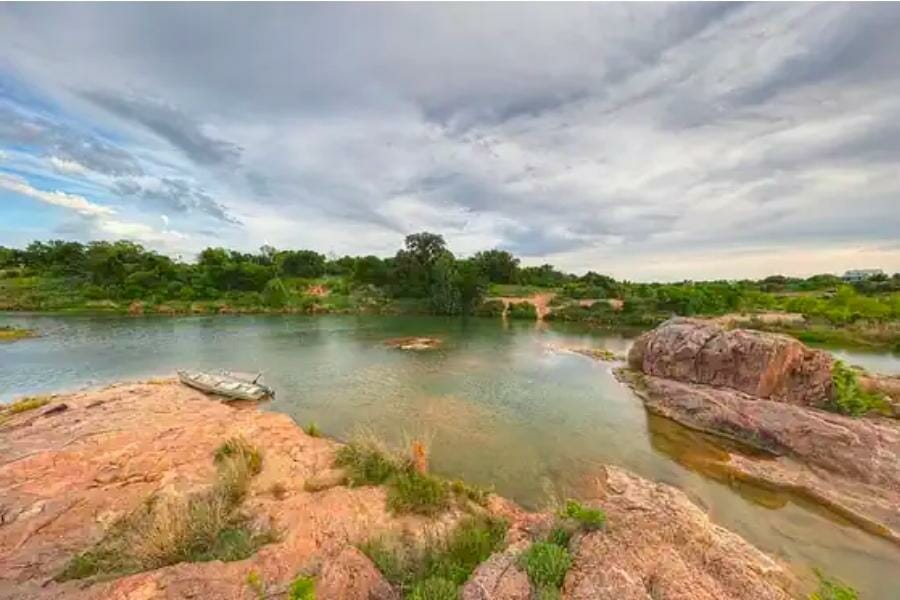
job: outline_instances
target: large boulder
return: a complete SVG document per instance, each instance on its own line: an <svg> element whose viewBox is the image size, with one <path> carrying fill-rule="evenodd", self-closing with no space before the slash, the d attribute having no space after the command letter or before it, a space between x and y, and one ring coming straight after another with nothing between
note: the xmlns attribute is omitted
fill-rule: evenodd
<svg viewBox="0 0 900 600"><path fill-rule="evenodd" d="M781 564L761 552L736 535L712 523L706 514L688 499L684 493L669 486L651 482L614 467L606 467L597 479L596 499L609 516L606 529L585 534L572 542L573 563L565 579L562 592L564 598L575 600L652 600L656 598L703 600L733 599L756 600L788 600L793 583Z"/></svg>
<svg viewBox="0 0 900 600"><path fill-rule="evenodd" d="M728 330L716 323L698 319L674 318L638 338L629 353L629 366L646 374L685 382L727 387L761 398L802 405L821 406L829 400L832 392L831 369L833 360L829 353L808 348L800 342L788 336L742 329Z"/></svg>

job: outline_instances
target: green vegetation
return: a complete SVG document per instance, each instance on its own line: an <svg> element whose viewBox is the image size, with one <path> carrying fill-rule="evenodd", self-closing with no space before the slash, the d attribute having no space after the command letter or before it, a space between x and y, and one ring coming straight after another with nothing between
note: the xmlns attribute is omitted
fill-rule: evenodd
<svg viewBox="0 0 900 600"><path fill-rule="evenodd" d="M36 336L34 331L28 329L18 328L10 326L0 326L0 342L11 342Z"/></svg>
<svg viewBox="0 0 900 600"><path fill-rule="evenodd" d="M606 522L606 515L602 510L585 507L577 501L569 499L566 503L563 509L558 512L561 518L571 519L577 522L583 528L590 531L599 529L604 527Z"/></svg>
<svg viewBox="0 0 900 600"><path fill-rule="evenodd" d="M0 310L143 312L167 314L266 312L311 313L333 312L420 313L498 317L503 305L490 297L527 297L539 293L554 293L549 319L582 322L605 327L649 328L674 315L701 316L777 311L803 314L807 323L785 326L754 322L751 326L784 331L807 341L850 343L871 347L900 349L900 273L848 284L832 274L817 275L804 279L775 275L759 280L652 283L623 282L592 271L579 276L562 272L549 265L521 267L519 259L504 250L486 250L464 260L453 255L440 235L424 232L406 236L403 247L387 259L374 256L330 258L310 250L279 250L265 245L256 253L243 253L221 248L206 248L193 263L177 261L127 241L80 243L60 241L33 242L24 249L0 248ZM510 305L510 318L534 319L533 305Z"/></svg>
<svg viewBox="0 0 900 600"><path fill-rule="evenodd" d="M859 596L853 588L833 579L827 577L817 571L816 573L819 579L819 586L817 591L810 594L809 600L858 600Z"/></svg>
<svg viewBox="0 0 900 600"><path fill-rule="evenodd" d="M534 305L529 302L519 302L517 303L510 303L507 312L507 317L514 319L522 319L535 320L537 317L537 313Z"/></svg>
<svg viewBox="0 0 900 600"><path fill-rule="evenodd" d="M405 470L395 475L389 485L387 502L390 509L396 513L412 513L426 515L434 515L447 509L450 504L450 488L446 481L437 478L426 474L421 474L413 470Z"/></svg>
<svg viewBox="0 0 900 600"><path fill-rule="evenodd" d="M523 554L520 559L521 568L528 574L530 580L535 587L540 590L546 589L555 590L559 589L571 564L571 557L566 549L554 543L542 542L534 542Z"/></svg>
<svg viewBox="0 0 900 600"><path fill-rule="evenodd" d="M157 568L178 563L218 560L229 561L241 560L250 556L261 546L276 540L275 532L255 525L253 519L239 510L246 495L252 478L261 469L260 452L243 440L229 440L216 453L217 476L210 489L187 496L152 496L138 510L119 519L92 548L75 556L56 577L57 582L100 575L119 575Z"/></svg>
<svg viewBox="0 0 900 600"><path fill-rule="evenodd" d="M832 381L833 385L832 398L828 406L833 411L852 416L859 416L874 411L884 410L886 406L884 399L875 394L863 390L859 385L856 373L841 361L837 359L832 366Z"/></svg>
<svg viewBox="0 0 900 600"><path fill-rule="evenodd" d="M0 413L4 413L8 415L18 414L24 412L36 409L46 405L51 401L51 398L47 396L28 396L20 399L8 405L0 407Z"/></svg>
<svg viewBox="0 0 900 600"><path fill-rule="evenodd" d="M370 558L389 581L400 588L408 598L456 598L458 587L466 581L477 566L501 547L507 528L506 522L487 516L472 516L461 521L445 540L427 540L423 546L404 545L396 540L373 539L362 545L360 549Z"/></svg>
<svg viewBox="0 0 900 600"><path fill-rule="evenodd" d="M300 575L291 582L288 591L288 600L316 600L315 582L312 577Z"/></svg>
<svg viewBox="0 0 900 600"><path fill-rule="evenodd" d="M410 458L401 456L369 436L340 448L336 455L336 464L347 472L348 483L353 486L386 484L388 488L387 504L390 509L397 514L409 513L433 516L448 509L454 500L485 505L489 491L457 481L449 482L436 476L422 473L416 470L414 461Z"/></svg>
<svg viewBox="0 0 900 600"><path fill-rule="evenodd" d="M311 422L306 425L305 431L309 436L314 437L321 437L322 434L319 428L315 422Z"/></svg>

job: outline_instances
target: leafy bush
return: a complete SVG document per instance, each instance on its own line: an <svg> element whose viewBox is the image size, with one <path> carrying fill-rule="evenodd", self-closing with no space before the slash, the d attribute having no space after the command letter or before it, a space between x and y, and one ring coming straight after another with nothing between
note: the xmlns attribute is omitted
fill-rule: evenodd
<svg viewBox="0 0 900 600"><path fill-rule="evenodd" d="M504 311L504 303L499 300L494 300L488 299L475 309L475 315L481 317L501 317Z"/></svg>
<svg viewBox="0 0 900 600"><path fill-rule="evenodd" d="M833 386L832 397L828 406L833 411L852 416L860 416L874 410L882 410L886 407L884 400L876 395L862 390L858 382L856 374L853 370L845 365L842 361L836 360L832 367L832 380Z"/></svg>
<svg viewBox="0 0 900 600"><path fill-rule="evenodd" d="M521 565L528 575L530 580L538 589L546 587L557 589L561 586L568 570L571 565L571 559L567 550L553 543L541 542L535 542L523 554L521 558Z"/></svg>
<svg viewBox="0 0 900 600"><path fill-rule="evenodd" d="M518 303L510 303L507 312L507 317L515 319L537 319L537 312L535 306L529 302L520 302Z"/></svg>

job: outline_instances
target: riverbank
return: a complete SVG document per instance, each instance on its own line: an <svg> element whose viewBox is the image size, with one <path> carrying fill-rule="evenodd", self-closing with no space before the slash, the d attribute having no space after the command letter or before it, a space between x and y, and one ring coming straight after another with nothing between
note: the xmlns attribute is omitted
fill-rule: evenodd
<svg viewBox="0 0 900 600"><path fill-rule="evenodd" d="M21 328L10 326L0 326L0 343L5 343L12 342L37 336L37 333L30 329Z"/></svg>
<svg viewBox="0 0 900 600"><path fill-rule="evenodd" d="M298 581L317 587L317 598L397 597L402 587L394 573L381 573L358 547L372 551L374 540L395 540L413 548L434 539L449 539L473 518L503 521L506 534L469 568L471 575L459 582L464 598L526 598L537 581L521 555L548 536L562 518L551 512L530 513L493 494L474 502L450 502L429 515L417 514L392 501L396 484L350 486L348 468L336 467L343 444L304 433L288 416L260 411L257 407L224 405L168 379L53 397L44 406L17 414L1 428L0 501L4 511L0 540L0 598L107 598L133 594L145 598L164 597L251 598L260 586L269 592L282 592ZM560 581L563 598L619 598L687 592L692 598L788 598L792 579L786 569L736 536L716 526L680 492L608 466L582 507L605 511L605 527L582 527L575 516L568 542L555 541L571 564ZM239 508L245 526L273 536L247 556L239 552L224 562L182 562L118 577L116 572L60 581L87 572L72 568L73 556L90 557L124 519L148 506L174 506L160 499L199 498L222 473L214 458L226 441L240 439L259 449L258 470L249 479Z"/></svg>

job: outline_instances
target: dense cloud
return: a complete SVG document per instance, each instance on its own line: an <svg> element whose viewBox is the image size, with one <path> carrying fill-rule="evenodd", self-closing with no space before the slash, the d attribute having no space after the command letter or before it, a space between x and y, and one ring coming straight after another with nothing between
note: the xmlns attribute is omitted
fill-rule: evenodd
<svg viewBox="0 0 900 600"><path fill-rule="evenodd" d="M138 211L148 227L159 227L161 215L177 216L182 229L219 236L215 243L249 248L262 243L352 253L388 252L403 234L422 229L440 230L461 254L495 246L513 250L531 264L550 261L573 270L591 269L633 278L761 275L778 270L800 273L868 265L900 271L900 182L895 175L900 156L900 8L890 4L690 4L441 5L151 4L3 5L0 9L0 143L8 156L0 166L19 177L39 174L29 156L42 157L47 170L75 186L81 177L109 193L108 198L90 198L88 189L73 189L93 203L111 201Z"/></svg>

